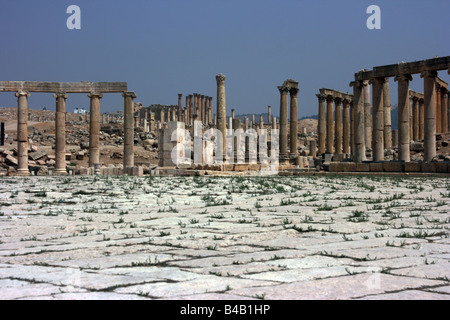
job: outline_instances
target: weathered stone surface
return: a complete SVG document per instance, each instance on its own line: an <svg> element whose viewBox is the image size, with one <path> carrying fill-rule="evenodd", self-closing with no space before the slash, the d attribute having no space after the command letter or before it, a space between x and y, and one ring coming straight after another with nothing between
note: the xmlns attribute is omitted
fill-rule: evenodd
<svg viewBox="0 0 450 320"><path fill-rule="evenodd" d="M384 162L383 165L383 170L386 172L403 172L404 170L404 163L402 162Z"/></svg>

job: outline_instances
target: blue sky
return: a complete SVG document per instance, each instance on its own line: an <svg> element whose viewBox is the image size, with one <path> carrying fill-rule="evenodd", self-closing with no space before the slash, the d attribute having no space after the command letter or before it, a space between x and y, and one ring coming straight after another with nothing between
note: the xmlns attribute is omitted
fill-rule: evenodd
<svg viewBox="0 0 450 320"><path fill-rule="evenodd" d="M53 81L126 81L130 91L135 91L138 97L136 101L149 105L154 103L177 104L177 93L189 94L195 92L216 97L216 74L221 73L226 75L227 112L234 108L239 113L263 113L270 104L274 114L279 114L279 93L277 88L287 77L299 81L299 117L317 114L317 99L315 95L321 87L352 92L348 85L358 70L383 65L450 55L450 43L448 39L450 2L446 0L419 1L415 0L376 1L354 0L319 0L315 1L287 0L116 0L64 1L60 0L20 1L1 0L0 11L0 80ZM381 7L381 30L370 30L366 27L367 7L373 4ZM78 5L81 9L81 30L68 30L66 26L67 15L66 10L69 5ZM29 107L55 109L55 102L51 94L31 93ZM124 107L120 94L106 94L101 102L102 111L114 111ZM84 94L70 94L67 103L68 112L77 107L89 107L89 98ZM13 93L0 93L0 106L15 107L17 102ZM416 74L410 88L423 93L423 80ZM396 83L391 79L392 104L396 104ZM449 83L450 78L446 71L441 71L439 76Z"/></svg>

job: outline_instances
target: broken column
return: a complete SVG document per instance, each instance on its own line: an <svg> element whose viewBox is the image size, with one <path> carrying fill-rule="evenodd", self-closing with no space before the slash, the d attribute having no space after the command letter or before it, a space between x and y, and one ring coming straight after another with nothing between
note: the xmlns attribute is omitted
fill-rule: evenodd
<svg viewBox="0 0 450 320"><path fill-rule="evenodd" d="M334 101L335 101L335 153L338 154L342 154L342 140L343 136L342 127L342 115L341 108L342 100L340 97L336 97Z"/></svg>
<svg viewBox="0 0 450 320"><path fill-rule="evenodd" d="M88 96L90 99L90 126L89 149L89 167L94 167L94 165L100 163L99 137L100 129L100 100L103 96L99 93L92 92Z"/></svg>
<svg viewBox="0 0 450 320"><path fill-rule="evenodd" d="M314 159L316 158L317 146L316 140L311 140L309 146L310 152L310 156L314 157L312 158Z"/></svg>
<svg viewBox="0 0 450 320"><path fill-rule="evenodd" d="M63 93L59 93L54 95L56 99L56 107L55 124L56 134L55 157L55 170L54 174L61 175L67 174L65 153L66 149L66 137L65 122L66 104L67 94Z"/></svg>
<svg viewBox="0 0 450 320"><path fill-rule="evenodd" d="M217 87L217 126L218 130L222 133L223 137L223 158L226 153L226 138L227 134L226 127L226 103L225 88L225 84L226 76L222 74L218 74L216 77Z"/></svg>
<svg viewBox="0 0 450 320"><path fill-rule="evenodd" d="M384 121L383 116L384 112L383 99L383 86L384 78L376 78L371 81L372 83L372 90L373 120L373 131L372 135L373 140L372 144L373 150L373 161L384 161Z"/></svg>
<svg viewBox="0 0 450 320"><path fill-rule="evenodd" d="M124 162L123 165L125 170L129 167L134 167L134 126L133 117L134 111L133 113L134 99L136 98L136 94L133 92L125 92L121 95L124 97L124 159L123 157Z"/></svg>
<svg viewBox="0 0 450 320"><path fill-rule="evenodd" d="M318 131L319 151L319 155L325 153L326 149L325 150L326 142L326 119L325 106L325 102L326 96L322 94L317 94L316 96L318 97L319 103L319 112Z"/></svg>
<svg viewBox="0 0 450 320"><path fill-rule="evenodd" d="M28 111L28 98L30 94L25 91L20 91L15 94L18 99L18 123L17 132L18 166L17 173L18 175L27 176L30 174L28 168Z"/></svg>
<svg viewBox="0 0 450 320"><path fill-rule="evenodd" d="M289 89L290 97L290 152L290 158L295 160L298 156L297 144L298 130L298 100L297 96L300 88L293 87ZM263 123L261 120L261 129L263 129Z"/></svg>
<svg viewBox="0 0 450 320"><path fill-rule="evenodd" d="M425 112L424 133L424 161L431 161L436 154L436 120L435 122L436 114L436 83L437 71L425 71L420 74L424 79L424 108Z"/></svg>

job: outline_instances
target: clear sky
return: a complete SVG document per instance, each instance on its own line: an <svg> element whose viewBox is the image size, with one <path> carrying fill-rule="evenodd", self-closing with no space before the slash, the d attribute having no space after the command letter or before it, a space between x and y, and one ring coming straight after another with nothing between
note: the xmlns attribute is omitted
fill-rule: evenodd
<svg viewBox="0 0 450 320"><path fill-rule="evenodd" d="M271 104L274 115L279 113L279 93L276 87L289 78L299 81L299 117L317 114L317 95L319 88L325 87L351 93L349 83L359 69L371 69L375 66L420 60L450 55L450 43L448 35L450 28L450 0L385 0L315 0L120 0L60 0L18 1L0 0L0 80L43 81L126 81L130 91L135 91L138 97L136 101L145 104L177 104L177 93L183 93L183 107L186 95L196 92L216 97L216 74L226 74L227 113L233 108L239 113L264 113ZM78 5L81 9L81 30L69 30L66 26L67 15L66 10L69 5ZM381 8L381 30L370 30L366 27L367 7L374 4ZM31 93L29 107L55 109L55 102L51 94ZM102 111L115 111L123 108L123 100L120 94L105 94L101 102ZM76 107L89 107L89 98L84 94L70 94L66 105L69 112ZM13 93L0 93L0 106L15 107L17 103ZM410 88L423 93L423 80L416 74ZM396 104L396 83L391 79L392 104ZM449 83L450 78L446 71L440 71L439 76Z"/></svg>

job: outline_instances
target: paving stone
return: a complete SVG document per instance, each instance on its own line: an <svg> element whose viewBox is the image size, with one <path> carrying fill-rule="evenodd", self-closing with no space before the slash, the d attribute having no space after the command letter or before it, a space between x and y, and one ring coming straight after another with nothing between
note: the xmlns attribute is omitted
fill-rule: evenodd
<svg viewBox="0 0 450 320"><path fill-rule="evenodd" d="M358 300L450 300L450 295L444 294L433 293L424 291L414 290L407 290L404 291L393 293L373 295L361 298Z"/></svg>

